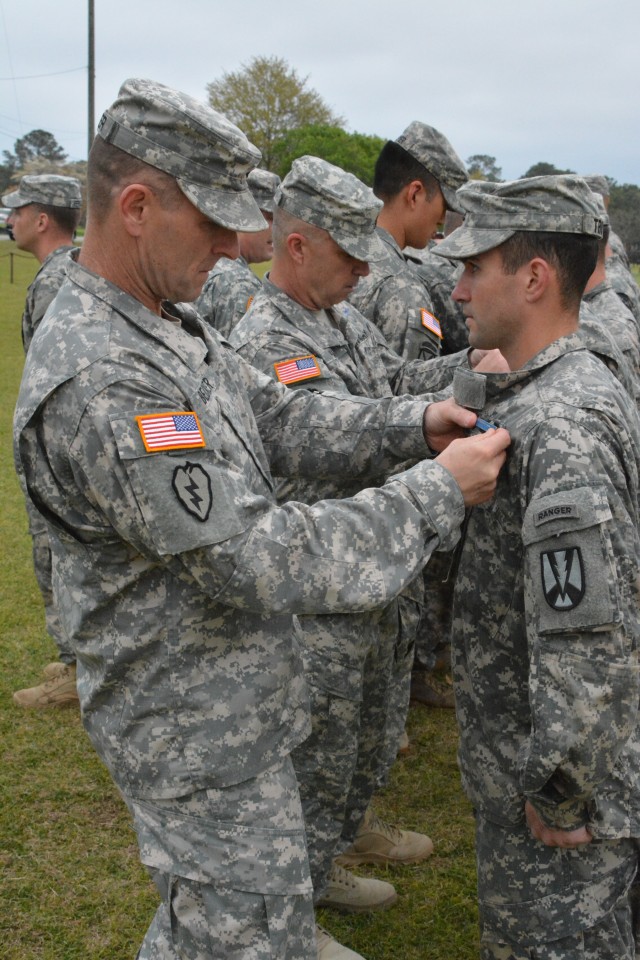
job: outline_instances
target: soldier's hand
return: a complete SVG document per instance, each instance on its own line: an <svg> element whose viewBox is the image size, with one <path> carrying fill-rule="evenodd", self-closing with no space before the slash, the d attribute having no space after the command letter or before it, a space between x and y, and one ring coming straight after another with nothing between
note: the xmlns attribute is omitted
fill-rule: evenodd
<svg viewBox="0 0 640 960"><path fill-rule="evenodd" d="M525 813L526 821L532 836L547 846L569 848L574 848L591 842L593 838L591 834L585 826L572 830L563 830L549 827L544 823L531 803L526 800L525 807Z"/></svg>
<svg viewBox="0 0 640 960"><path fill-rule="evenodd" d="M466 436L468 430L473 428L477 418L475 413L457 404L452 397L446 400L431 403L426 407L423 422L423 434L428 445L432 450L439 452L445 449L454 439Z"/></svg>
<svg viewBox="0 0 640 960"><path fill-rule="evenodd" d="M453 475L461 490L466 506L471 506L484 502L492 497L496 486L498 475L506 459L506 449L511 441L507 430L500 428L489 430L485 433L452 441L449 446L435 459Z"/></svg>

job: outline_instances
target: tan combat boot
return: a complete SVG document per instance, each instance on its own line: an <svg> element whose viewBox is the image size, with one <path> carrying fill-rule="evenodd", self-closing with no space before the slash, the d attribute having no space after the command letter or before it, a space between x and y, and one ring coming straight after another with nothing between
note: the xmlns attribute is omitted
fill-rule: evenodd
<svg viewBox="0 0 640 960"><path fill-rule="evenodd" d="M366 878L353 875L335 862L333 862L327 888L321 899L317 903L318 907L327 908L346 913L359 913L385 909L391 906L397 899L396 891L390 883L372 878Z"/></svg>
<svg viewBox="0 0 640 960"><path fill-rule="evenodd" d="M317 924L316 928L317 946L318 952L317 954L318 960L365 960L362 956L358 954L337 942L330 934Z"/></svg>
<svg viewBox="0 0 640 960"><path fill-rule="evenodd" d="M368 809L352 845L336 858L336 863L346 867L364 864L405 865L418 863L428 858L433 853L433 842L427 835L400 829L380 819L372 810Z"/></svg>
<svg viewBox="0 0 640 960"><path fill-rule="evenodd" d="M45 682L37 686L17 691L13 695L13 699L16 704L24 708L39 709L66 705L79 704L76 686L76 665L58 662L47 665L44 669Z"/></svg>

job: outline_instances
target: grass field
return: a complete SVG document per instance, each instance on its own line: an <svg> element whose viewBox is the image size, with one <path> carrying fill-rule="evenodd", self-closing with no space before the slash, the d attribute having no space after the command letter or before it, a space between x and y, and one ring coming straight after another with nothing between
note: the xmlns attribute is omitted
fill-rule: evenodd
<svg viewBox="0 0 640 960"><path fill-rule="evenodd" d="M4 960L120 960L134 957L157 903L155 891L140 865L127 811L90 745L74 708L37 713L23 711L12 704L12 690L39 682L42 667L55 658L55 648L45 633L41 601L32 571L26 516L12 461L11 420L23 362L19 321L26 289L37 268L33 258L20 254L13 259L14 283L9 283L13 244L0 242L0 435L1 540L0 653L0 902L0 953ZM325 911L320 920L338 938L370 960L470 960L478 956L472 817L460 790L455 758L456 740L455 725L451 712L414 708L409 717L410 752L395 765L392 783L377 800L378 811L392 821L431 834L436 852L425 865L371 873L394 881L401 898L392 911L347 919Z"/></svg>

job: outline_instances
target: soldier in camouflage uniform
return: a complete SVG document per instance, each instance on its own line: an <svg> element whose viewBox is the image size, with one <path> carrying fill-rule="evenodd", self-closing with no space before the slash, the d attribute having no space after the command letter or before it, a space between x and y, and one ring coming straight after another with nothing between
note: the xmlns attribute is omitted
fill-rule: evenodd
<svg viewBox="0 0 640 960"><path fill-rule="evenodd" d="M634 401L584 345L578 332L579 299L595 264L603 223L586 183L576 176L557 176L495 184L471 182L458 192L466 223L438 246L443 255L461 260L465 269L453 295L463 305L473 347L499 347L514 372L485 377L483 417L506 425L513 440L493 503L469 511L458 563L452 633L454 683L460 731L459 759L464 786L476 812L478 875L483 960L633 960L629 891L637 866L640 829L639 640L638 598L640 427ZM454 395L464 403L471 373L462 384L454 378Z"/></svg>
<svg viewBox="0 0 640 960"><path fill-rule="evenodd" d="M52 174L26 175L21 179L18 189L2 197L3 204L12 209L8 221L18 248L32 253L42 265L28 289L22 321L22 341L26 353L36 329L66 276L66 266L70 252L76 249L73 244L74 233L79 221L82 202L80 182L75 178ZM37 686L17 691L13 694L13 701L23 708L39 708L77 703L75 656L64 636L54 602L51 581L51 554L46 526L38 512L32 509L27 499L27 509L33 553L34 570L43 599L47 632L58 648L59 660L44 667L45 681Z"/></svg>
<svg viewBox="0 0 640 960"><path fill-rule="evenodd" d="M605 334L611 338L624 357L633 382L631 392L637 401L640 397L640 334L634 317L614 291L606 276L606 252L609 236L609 222L605 207L599 194L594 193L600 214L604 224L603 238L599 241L598 261L595 269L587 284L580 309L580 326L582 330L593 322L600 324Z"/></svg>
<svg viewBox="0 0 640 960"><path fill-rule="evenodd" d="M364 278L349 298L356 308L379 328L390 346L405 359L426 358L440 354L442 332L439 320L434 314L432 301L413 264L405 259L402 252L405 247L424 249L448 209L455 209L455 191L467 178L466 169L446 138L438 130L415 120L395 141L386 142L376 163L373 191L384 203L378 218L378 234L384 245L385 257L373 263L368 277Z"/></svg>
<svg viewBox="0 0 640 960"><path fill-rule="evenodd" d="M276 506L270 470L317 475L338 471L375 476L399 459L420 458L425 440L439 450L475 416L448 402L427 404L401 397L374 403L286 390L244 362L189 309L176 310L175 301L193 302L217 257L234 249L236 231L262 230L265 223L245 183L260 154L226 118L188 96L147 80L128 80L101 120L89 161L89 221L81 253L35 336L27 358L15 419L15 459L25 492L47 520L54 557L54 587L60 615L77 657L79 694L84 725L131 810L143 859L163 898L138 955L139 960L229 958L236 960L315 960L317 953L303 819L289 753L309 732L307 693L298 657L293 612L378 608L404 587L434 548L457 537L464 504L490 495L509 434L481 446L470 438L453 441L435 462L421 462L386 485L340 503Z"/></svg>
<svg viewBox="0 0 640 960"><path fill-rule="evenodd" d="M239 256L234 259L221 258L210 273L200 296L194 304L200 316L223 336L228 337L236 324L246 311L255 295L261 288L261 282L248 265L271 260L273 247L272 235L273 204L275 192L281 179L275 174L259 168L251 171L248 176L249 187L267 223L267 227L257 233L238 233Z"/></svg>
<svg viewBox="0 0 640 960"><path fill-rule="evenodd" d="M387 608L374 614L301 617L305 671L311 690L312 736L294 752L294 766L300 782L316 900L322 905L351 911L385 907L395 896L390 885L343 875L345 871L331 862L334 855L349 846L339 859L340 864L378 863L395 864L420 862L434 849L428 837L399 829L364 815L376 788L386 780L406 718L415 632L421 611L422 577ZM343 299L385 252L374 226L380 204L371 191L353 176L317 157L297 158L276 195L273 266L262 290L233 332L231 342L243 358L293 389L301 388L375 398L430 391L435 361L404 361L386 343L379 330ZM343 477L308 481L280 481L278 492L280 503L292 499L312 503L320 499L350 497L358 488L357 482ZM373 237L369 244L353 244L359 224L368 224Z"/></svg>
<svg viewBox="0 0 640 960"><path fill-rule="evenodd" d="M640 329L640 290L630 269L629 259L622 239L610 227L606 257L606 269L607 279L614 291L628 310L632 313ZM608 210L610 199L610 192L609 183L606 177L601 175L589 175L584 178L593 192L601 196L606 210Z"/></svg>

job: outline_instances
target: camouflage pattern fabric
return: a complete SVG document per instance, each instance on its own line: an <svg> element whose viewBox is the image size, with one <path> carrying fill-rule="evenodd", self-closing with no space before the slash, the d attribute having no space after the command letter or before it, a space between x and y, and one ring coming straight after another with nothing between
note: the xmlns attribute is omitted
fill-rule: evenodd
<svg viewBox="0 0 640 960"><path fill-rule="evenodd" d="M422 605L421 577L407 595L376 614L354 614L337 617L301 617L305 674L312 689L312 737L294 751L294 761L301 787L316 896L321 895L336 848L351 842L375 789L386 781L406 719L415 633ZM425 394L435 373L439 361L404 361L388 347L380 331L346 302L325 311L312 311L300 305L267 279L245 316L235 328L229 340L243 358L275 379L279 365L288 358L311 356L317 365L317 375L290 383L290 387L374 398L390 397L397 393ZM281 481L277 490L280 503L292 499L312 503L325 498L344 498L356 492L358 481L335 477L319 480Z"/></svg>
<svg viewBox="0 0 640 960"><path fill-rule="evenodd" d="M466 167L446 137L435 128L420 121L413 121L409 125L395 141L426 169L437 180L448 210L458 210L457 191L468 179Z"/></svg>
<svg viewBox="0 0 640 960"><path fill-rule="evenodd" d="M476 833L479 865L478 888L482 925L480 957L486 960L636 960L629 914L628 891L637 861L636 842L630 839L594 841L577 851L548 847L533 839L524 825L506 826L477 818ZM567 877L574 877L570 887ZM581 868L575 864L579 856Z"/></svg>
<svg viewBox="0 0 640 960"><path fill-rule="evenodd" d="M70 252L79 249L72 245L66 245L58 248L49 254L42 263L34 279L28 287L25 306L22 319L22 339L25 353L29 348L34 332L42 319L50 303L56 295L66 276L66 270Z"/></svg>
<svg viewBox="0 0 640 960"><path fill-rule="evenodd" d="M247 138L243 132L223 115L185 93L148 79L130 78L122 84L116 100L103 114L97 126L97 135L132 156L174 177L178 186L193 205L213 221L231 230L245 232L262 231L267 225L248 187L247 175L260 161L261 153Z"/></svg>
<svg viewBox="0 0 640 960"><path fill-rule="evenodd" d="M261 282L241 256L233 260L221 258L210 273L204 285L200 297L193 303L198 313L211 327L219 332L223 337L228 338L231 331L249 307L251 298L261 289Z"/></svg>
<svg viewBox="0 0 640 960"><path fill-rule="evenodd" d="M75 663L75 657L66 640L55 605L51 580L52 561L47 527L43 518L27 498L26 505L32 542L32 553L35 575L43 599L46 630L57 646L61 662ZM28 288L22 320L22 337L25 354L29 348L34 333L66 277L66 269L70 253L79 249L71 245L64 245L51 252L42 263L34 279Z"/></svg>
<svg viewBox="0 0 640 960"><path fill-rule="evenodd" d="M632 313L625 306L615 292L607 280L592 288L583 296L583 301L593 312L604 327L612 337L625 358L632 372L637 385L633 395L637 397L640 386L640 332Z"/></svg>
<svg viewBox="0 0 640 960"><path fill-rule="evenodd" d="M165 305L165 320L107 281L71 261L67 279L42 322L28 354L15 417L15 460L25 492L47 520L54 559L54 591L60 617L78 660L77 686L84 726L130 807L232 788L235 827L225 839L233 852L243 846L242 785L276 767L309 732L308 704L293 613L329 613L382 608L411 581L435 546L454 546L464 510L461 492L449 472L427 460L350 500L277 506L270 467L280 475L379 477L400 462L419 459L426 452L422 432L423 402L400 396L379 401L288 390L246 363L190 310ZM158 856L174 843L174 873L182 871L176 847L190 844L195 822L189 816L184 835L156 838ZM283 857L283 886L301 876L299 854L290 860L275 848L264 863ZM186 887L185 923L195 915L189 906L195 890ZM269 869L261 893L271 895L276 880ZM300 932L307 921L282 905ZM220 909L220 925L227 927L228 896ZM281 929L286 920L278 907L274 924ZM164 441L154 439L157 416ZM247 804L255 803L255 790L249 784ZM299 837L299 820L289 825Z"/></svg>
<svg viewBox="0 0 640 960"><path fill-rule="evenodd" d="M637 852L628 838L637 838L640 827L640 739L636 716L640 687L638 660L639 623L638 598L640 425L634 402L597 358L587 352L578 333L559 339L541 351L519 372L486 375L487 400L481 415L508 428L513 442L492 503L470 510L456 580L452 642L453 675L460 730L459 759L464 788L478 815L479 894L482 926L494 939L530 948L574 935L599 923L626 892L635 871ZM524 799L530 801L546 825L564 831L587 825L595 842L564 852L529 840L524 825ZM542 860L562 866L551 875Z"/></svg>
<svg viewBox="0 0 640 960"><path fill-rule="evenodd" d="M80 209L82 204L81 185L76 178L53 174L42 174L38 175L26 175L21 178L18 189L2 196L2 204L13 209L34 203L70 209Z"/></svg>
<svg viewBox="0 0 640 960"><path fill-rule="evenodd" d="M304 156L294 160L291 169L276 191L274 204L293 216L326 231L342 250L358 260L370 262L384 257L384 252L377 235L375 227L377 216L383 203L373 194L372 190L353 175L320 158L309 156Z"/></svg>
<svg viewBox="0 0 640 960"><path fill-rule="evenodd" d="M163 898L139 952L139 958L180 957L189 960L210 960L211 956L234 960L277 958L281 960L316 960L315 928L303 822L295 775L289 759L240 785L220 790L204 790L184 798L130 803L142 858Z"/></svg>
<svg viewBox="0 0 640 960"><path fill-rule="evenodd" d="M640 291L634 277L617 255L607 257L605 264L607 279L616 293L623 303L632 313L640 329Z"/></svg>
<svg viewBox="0 0 640 960"><path fill-rule="evenodd" d="M434 308L427 289L417 273L413 264L407 262L394 238L380 226L376 231L384 247L385 255L383 259L371 263L369 276L361 278L349 299L356 309L379 328L388 344L398 355L408 360L425 359L436 356L440 353L441 337L435 332L433 318Z"/></svg>
<svg viewBox="0 0 640 960"><path fill-rule="evenodd" d="M611 333L589 304L583 300L580 307L579 322L579 334L587 349L600 359L620 382L629 395L636 398L636 402L640 402L640 381Z"/></svg>
<svg viewBox="0 0 640 960"><path fill-rule="evenodd" d="M468 333L462 308L450 297L456 285L459 272L459 265L444 258L436 256L430 249L426 249L420 261L414 267L427 289L433 306L433 312L440 322L443 335L441 349L442 356L455 353L468 347Z"/></svg>

